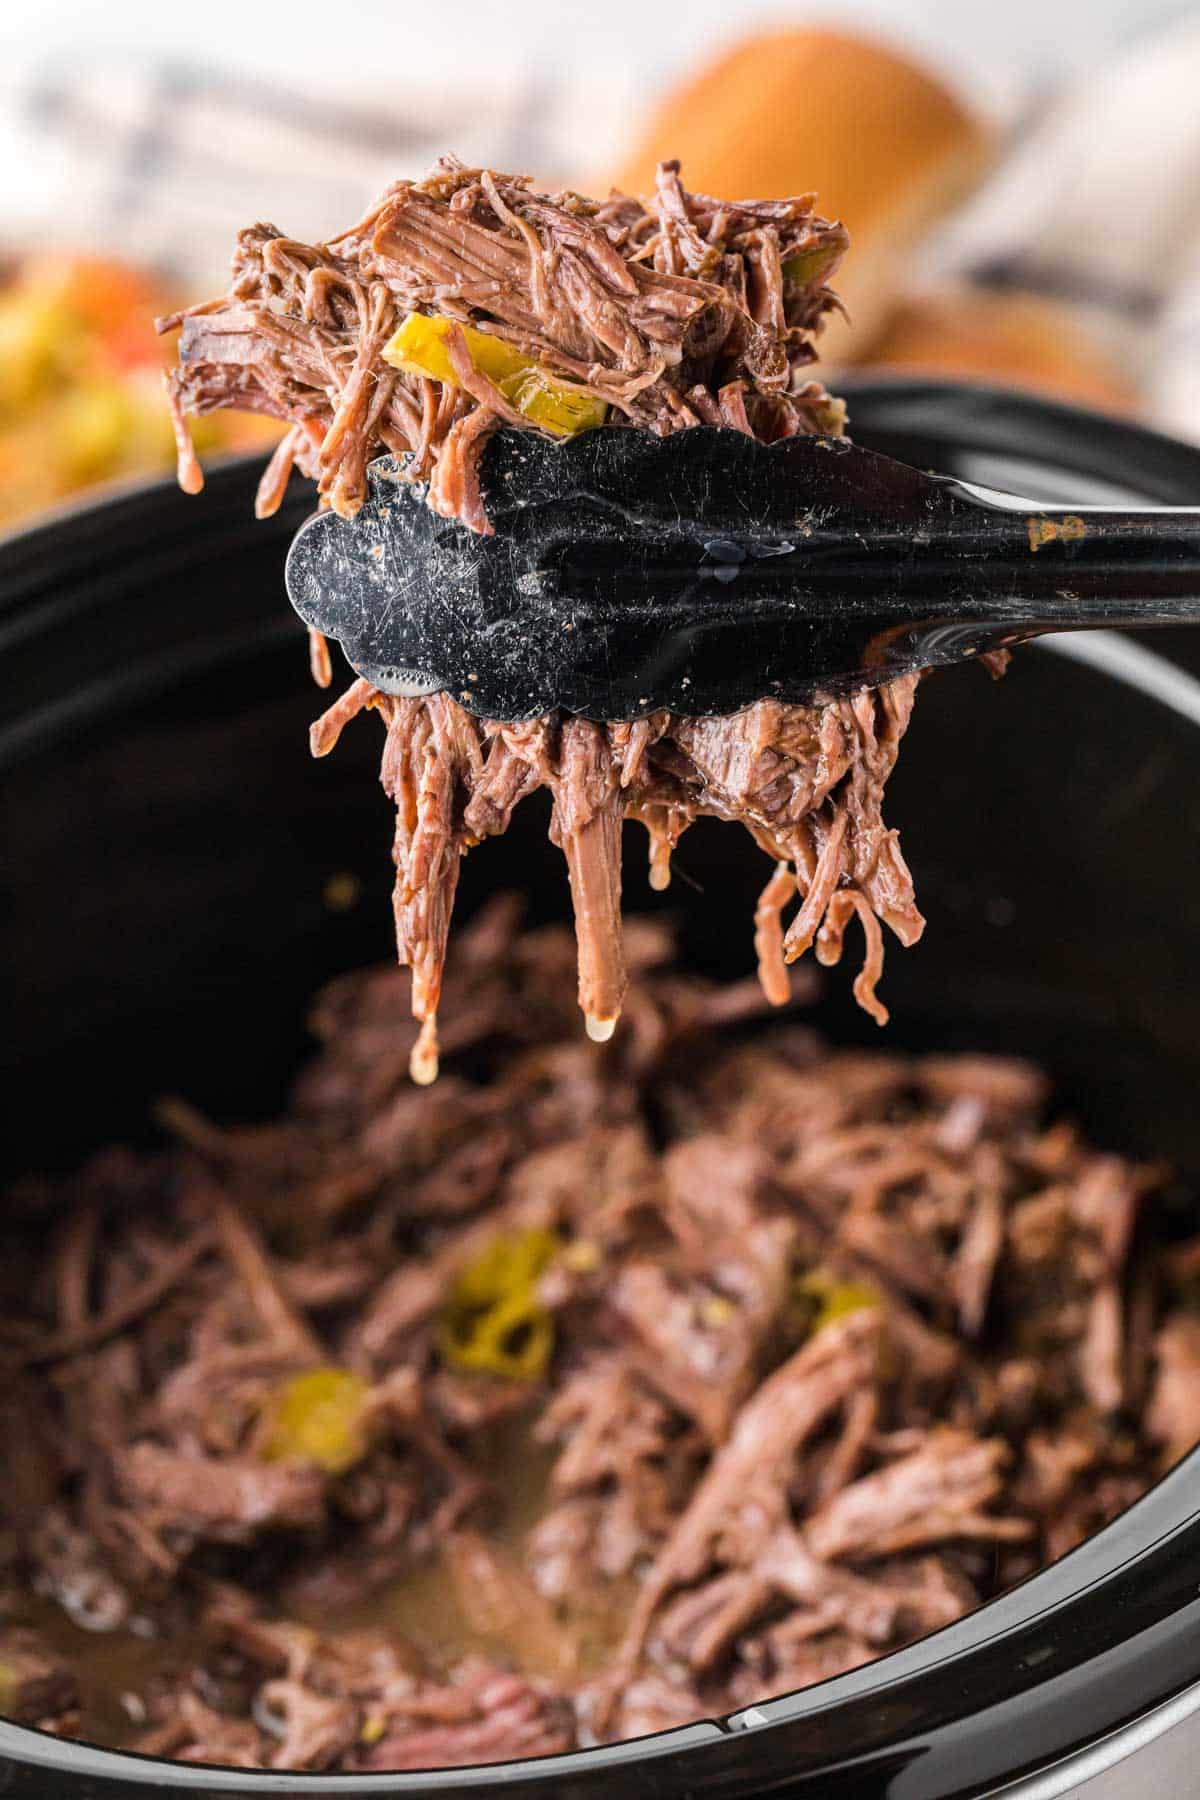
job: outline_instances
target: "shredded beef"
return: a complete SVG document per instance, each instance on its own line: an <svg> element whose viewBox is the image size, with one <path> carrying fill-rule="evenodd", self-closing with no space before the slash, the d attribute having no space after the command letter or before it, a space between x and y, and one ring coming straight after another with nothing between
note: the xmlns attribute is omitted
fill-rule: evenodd
<svg viewBox="0 0 1200 1800"><path fill-rule="evenodd" d="M150 1442L138 1442L114 1457L114 1484L150 1524L163 1520L171 1530L192 1537L252 1536L266 1526L294 1527L320 1524L323 1511L322 1483L314 1470L289 1465L269 1466L259 1461L189 1455L166 1450Z"/></svg>
<svg viewBox="0 0 1200 1800"><path fill-rule="evenodd" d="M661 821L670 818L672 845L697 816L741 822L776 864L760 905L756 941L762 990L776 1004L791 992L786 967L813 945L822 964L837 963L851 916L862 922L868 953L855 995L881 1024L888 1016L874 988L883 966L879 919L907 946L917 941L924 926L896 837L882 822L882 793L910 715L917 680L907 677L847 700L809 709L762 701L724 719L697 720L659 713L645 738L634 739L630 727L553 716L517 726L477 719L444 694L423 700L386 697L359 680L312 728L313 753L327 755L350 718L367 707L380 712L386 732L381 781L397 809L394 904L399 961L413 971L412 1008L424 1027L411 1065L414 1078L426 1084L438 1073L436 1022L460 858L483 837L504 831L518 802L543 787L553 795L551 834L566 858L575 912L578 953L578 1002L594 1039L610 1036L627 992L621 918L621 822L627 818L647 826L658 887L667 885ZM773 923L796 893L804 897L786 931Z"/></svg>
<svg viewBox="0 0 1200 1800"><path fill-rule="evenodd" d="M1159 1172L1091 1149L1065 1121L1044 1125L1045 1081L1026 1064L984 1057L919 1058L827 1050L795 1022L753 1027L766 999L673 972L665 926L640 919L627 934L638 986L628 1031L604 1046L575 1035L569 932L520 932L518 907L502 898L467 927L446 983L443 1086L417 1094L404 1075L417 1036L395 968L342 977L317 998L312 1021L320 1046L280 1120L226 1131L177 1100L159 1109L172 1141L156 1153L105 1152L29 1217L30 1260L0 1334L0 1390L13 1453L0 1494L0 1711L45 1728L188 1760L270 1769L407 1769L539 1755L715 1715L853 1667L947 1624L1099 1529L1200 1438L1200 1240L1170 1242ZM532 1243L539 1259L517 1316L516 1365L460 1358L449 1325L478 1271ZM288 1438L286 1401L315 1393L308 1434ZM521 1366L522 1330L543 1354Z"/></svg>
<svg viewBox="0 0 1200 1800"><path fill-rule="evenodd" d="M743 431L762 440L843 430L845 409L807 375L823 318L838 303L828 283L847 247L845 230L815 214L812 197L726 202L684 190L676 163L662 163L650 199L539 193L529 182L443 159L424 182L400 181L351 229L325 244L304 245L261 223L239 234L228 293L159 323L180 332L179 363L167 382L181 447L180 480L192 492L200 479L183 417L229 406L270 414L291 426L262 477L259 516L279 506L293 464L316 481L322 503L351 518L365 500L367 462L385 450L403 458L404 478L427 483L431 506L486 532L478 458L498 424L536 429L473 364L458 325L481 329L612 408L606 425L664 434L706 423ZM621 1012L626 985L621 919L621 821L634 818L648 830L652 884L666 887L674 845L699 815L740 822L776 865L755 918L761 982L775 1004L788 997L787 967L813 945L822 964L839 962L847 929L857 919L866 951L854 994L880 1025L889 1017L876 989L884 966L881 921L906 946L923 931L908 869L880 807L914 701L913 677L833 703L802 708L765 702L718 720L661 714L632 724L549 716L519 724L476 719L451 698L393 700L357 680L312 729L313 754L327 754L350 717L372 706L387 728L381 781L397 807L395 915L399 960L413 971L412 1006L423 1027L411 1071L424 1084L438 1074L437 1012L460 859L479 839L505 831L515 806L540 787L553 795L551 835L565 855L577 919L579 1003L592 1036L604 1040ZM455 384L393 369L381 352L409 312L446 318ZM311 663L320 686L330 685L328 648L314 639Z"/></svg>
<svg viewBox="0 0 1200 1800"><path fill-rule="evenodd" d="M366 463L382 450L410 458L408 477L431 482L436 507L485 530L476 472L482 434L502 421L533 429L486 377L458 360L458 386L392 369L380 354L404 317L415 311L473 325L535 360L542 369L612 406L614 421L664 434L705 422L745 430L763 439L840 429L843 409L802 372L815 359L814 334L837 300L827 283L847 247L846 231L815 214L812 195L773 201L720 201L683 190L677 164L661 165L656 194L646 202L617 194L600 203L574 193L542 194L525 179L472 169L447 156L423 182L398 181L358 223L326 243L306 245L263 223L239 233L227 295L161 320L159 329L180 331L179 362L167 385L181 436L181 481L193 492L198 480L182 417L232 406L292 422L259 487L259 516L275 510L293 464L317 481L321 500L350 518L366 498Z"/></svg>
<svg viewBox="0 0 1200 1800"><path fill-rule="evenodd" d="M71 1668L45 1644L33 1630L18 1627L4 1631L0 1664L0 1707L5 1715L22 1724L39 1725L44 1729L68 1730L77 1719L80 1698L77 1680Z"/></svg>

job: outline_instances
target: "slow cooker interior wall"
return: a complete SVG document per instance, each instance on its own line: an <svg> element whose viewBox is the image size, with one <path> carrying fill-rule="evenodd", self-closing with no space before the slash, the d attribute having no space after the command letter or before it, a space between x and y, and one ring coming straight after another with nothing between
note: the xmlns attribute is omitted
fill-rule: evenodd
<svg viewBox="0 0 1200 1800"><path fill-rule="evenodd" d="M306 726L323 701L307 684L299 640L254 649L231 639L229 659L191 674L175 672L135 704L121 699L5 772L0 783L0 840L9 846L0 940L11 996L1 1058L9 1171L67 1165L104 1140L145 1136L155 1095L182 1092L220 1116L259 1116L274 1107L304 1048L303 1014L314 988L332 973L389 954L390 811L375 781L381 732L373 719L350 728L335 754L315 767L305 752ZM1040 650L1024 652L999 688L969 668L927 683L889 798L931 923L916 950L890 949L884 988L895 1023L882 1035L849 1000L849 972L827 976L817 1022L836 1039L919 1048L1005 1048L1033 1055L1051 1067L1065 1103L1102 1143L1169 1155L1200 1169L1200 1121L1193 1101L1200 1067L1189 988L1186 872L1200 837L1200 736L1143 698ZM682 917L688 959L725 976L750 966L750 912L766 866L737 830L702 824L684 840L668 906ZM506 884L528 891L533 918L565 916L569 906L561 856L546 840L544 811L527 806L506 839L480 847L465 863L460 910ZM244 585L247 620L275 603L267 556L231 565L229 581ZM644 835L629 828L627 892L631 907L663 904L644 883ZM358 902L340 913L325 903L328 877L344 871L359 877Z"/></svg>

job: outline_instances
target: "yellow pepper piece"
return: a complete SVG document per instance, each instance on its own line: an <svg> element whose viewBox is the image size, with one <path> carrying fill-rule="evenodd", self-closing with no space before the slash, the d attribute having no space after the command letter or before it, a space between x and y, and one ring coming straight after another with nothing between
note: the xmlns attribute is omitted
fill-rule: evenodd
<svg viewBox="0 0 1200 1800"><path fill-rule="evenodd" d="M404 321L382 351L383 359L400 371L425 376L456 386L456 378L446 343L452 320L412 312ZM474 366L498 385L532 366L530 359L513 350L505 341L463 323L461 329Z"/></svg>
<svg viewBox="0 0 1200 1800"><path fill-rule="evenodd" d="M569 436L604 423L609 407L585 390L546 376L536 363L499 338L468 325L460 325L473 365L496 385L513 406L533 423L557 435ZM383 359L402 372L423 375L455 387L457 381L445 341L453 321L414 312L408 316L382 351Z"/></svg>
<svg viewBox="0 0 1200 1800"><path fill-rule="evenodd" d="M607 418L608 406L583 389L552 380L532 363L529 368L501 384L505 396L534 424L557 435L570 436L603 424Z"/></svg>
<svg viewBox="0 0 1200 1800"><path fill-rule="evenodd" d="M559 1248L557 1236L548 1230L534 1229L497 1237L459 1274L440 1323L439 1344L444 1359L455 1366L521 1380L536 1380L545 1372L554 1348L553 1320L537 1299L536 1282Z"/></svg>
<svg viewBox="0 0 1200 1800"><path fill-rule="evenodd" d="M854 1281L841 1281L824 1269L815 1269L798 1278L795 1284L798 1295L813 1308L810 1331L814 1335L826 1326L864 1309L880 1306L880 1295L870 1284Z"/></svg>
<svg viewBox="0 0 1200 1800"><path fill-rule="evenodd" d="M520 1287L531 1287L547 1267L559 1249L559 1240L554 1232L537 1226L516 1232L500 1234L493 1238L477 1256L461 1270L455 1282L453 1299L456 1303L475 1308L486 1307Z"/></svg>
<svg viewBox="0 0 1200 1800"><path fill-rule="evenodd" d="M16 1704L19 1685L18 1671L8 1662L0 1661L0 1715L10 1715Z"/></svg>
<svg viewBox="0 0 1200 1800"><path fill-rule="evenodd" d="M369 1388L367 1382L350 1370L326 1365L297 1375L284 1383L271 1405L270 1427L264 1452L267 1460L305 1460L333 1475L341 1475L361 1460L370 1446L364 1418L364 1404Z"/></svg>
<svg viewBox="0 0 1200 1800"><path fill-rule="evenodd" d="M515 1291L481 1313L449 1316L443 1325L440 1348L448 1361L460 1367L518 1380L534 1381L544 1373L553 1350L553 1324L548 1314L538 1306L532 1292Z"/></svg>

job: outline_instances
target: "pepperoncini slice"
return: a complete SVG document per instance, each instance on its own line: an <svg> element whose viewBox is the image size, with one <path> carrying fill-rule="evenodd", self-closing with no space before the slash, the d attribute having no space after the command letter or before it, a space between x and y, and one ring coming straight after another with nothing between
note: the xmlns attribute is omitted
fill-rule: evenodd
<svg viewBox="0 0 1200 1800"><path fill-rule="evenodd" d="M370 1445L364 1417L368 1383L352 1371L334 1366L324 1366L303 1372L284 1383L270 1405L269 1428L264 1450L267 1460L305 1460L333 1475L343 1474L363 1458Z"/></svg>
<svg viewBox="0 0 1200 1800"><path fill-rule="evenodd" d="M837 246L822 245L790 256L782 261L781 270L784 278L803 286L816 285L832 267L839 253Z"/></svg>
<svg viewBox="0 0 1200 1800"><path fill-rule="evenodd" d="M537 1298L536 1282L560 1247L556 1235L548 1230L532 1229L496 1237L458 1276L440 1322L439 1344L444 1360L458 1367L533 1382L546 1371L554 1346L553 1321Z"/></svg>
<svg viewBox="0 0 1200 1800"><path fill-rule="evenodd" d="M513 406L533 424L559 436L569 436L604 423L609 407L584 389L548 377L534 361L499 338L465 324L460 325L473 365L496 385ZM458 384L445 340L454 321L413 312L408 316L381 352L385 361L403 372L426 376L453 386Z"/></svg>
<svg viewBox="0 0 1200 1800"><path fill-rule="evenodd" d="M812 1309L809 1331L813 1336L826 1326L864 1309L880 1306L880 1296L874 1288L865 1282L838 1279L826 1270L818 1268L805 1273L795 1281L796 1294Z"/></svg>

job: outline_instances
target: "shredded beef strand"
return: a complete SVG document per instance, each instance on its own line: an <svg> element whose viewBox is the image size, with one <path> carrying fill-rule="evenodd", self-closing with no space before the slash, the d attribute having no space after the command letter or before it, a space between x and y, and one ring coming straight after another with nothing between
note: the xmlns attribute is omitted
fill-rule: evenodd
<svg viewBox="0 0 1200 1800"><path fill-rule="evenodd" d="M477 839L504 831L517 804L543 786L553 795L551 835L565 853L575 907L580 1004L593 1034L605 1039L621 1010L626 983L621 941L621 822L636 817L661 837L663 875L670 846L696 816L743 821L757 841L782 858L758 905L755 940L764 992L773 1004L786 1004L792 990L785 966L817 939L821 961L837 961L848 917L858 914L866 936L867 958L854 990L861 1003L881 1024L888 1017L875 992L884 959L874 894L888 926L907 944L923 929L908 874L880 817L882 793L910 707L913 679L901 680L909 698L897 704L885 689L865 704L889 721L887 734L862 734L855 721L856 701L810 709L757 704L723 720L696 721L662 713L647 730L552 716L512 726L478 720L445 694L426 700L393 700L357 680L311 729L314 755L327 755L348 721L369 706L379 711L387 730L381 781L397 809L395 911L399 960L413 970L413 1014L427 1027L418 1072L429 1079L436 1072L434 1027L461 857ZM804 898L785 935L780 915L797 888Z"/></svg>
<svg viewBox="0 0 1200 1800"><path fill-rule="evenodd" d="M49 1363L69 1358L97 1347L135 1324L141 1315L155 1308L167 1294L188 1275L198 1261L214 1249L214 1234L209 1228L198 1229L173 1252L166 1253L146 1278L103 1313L40 1338L17 1353L16 1362L22 1366Z"/></svg>

